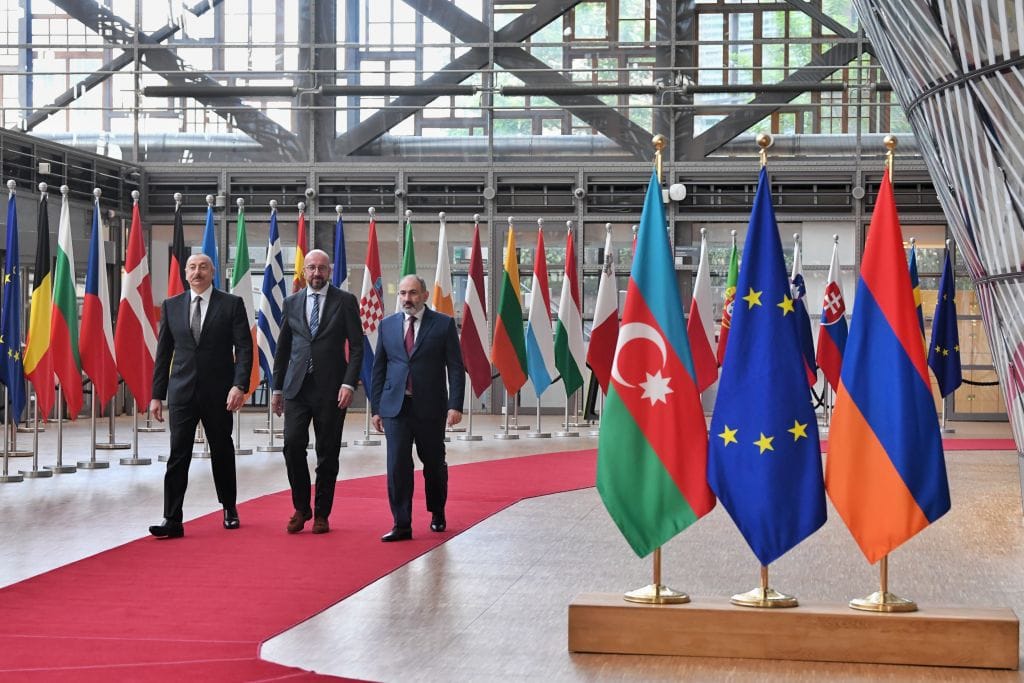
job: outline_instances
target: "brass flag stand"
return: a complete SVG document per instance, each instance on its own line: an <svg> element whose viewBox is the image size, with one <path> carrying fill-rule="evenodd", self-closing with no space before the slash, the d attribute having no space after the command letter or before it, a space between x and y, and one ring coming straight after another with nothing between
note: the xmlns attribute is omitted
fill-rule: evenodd
<svg viewBox="0 0 1024 683"><path fill-rule="evenodd" d="M769 573L767 565L762 565L760 571L760 586L744 593L733 595L730 600L731 603L738 606L764 608L782 608L798 606L798 601L795 597L781 593L769 587Z"/></svg>

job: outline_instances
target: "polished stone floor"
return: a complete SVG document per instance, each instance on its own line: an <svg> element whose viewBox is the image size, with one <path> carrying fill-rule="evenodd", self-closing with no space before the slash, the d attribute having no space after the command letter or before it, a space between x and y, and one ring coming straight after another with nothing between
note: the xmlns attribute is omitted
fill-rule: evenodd
<svg viewBox="0 0 1024 683"><path fill-rule="evenodd" d="M621 592L650 582L651 561L636 559L611 523L594 488L528 500L487 520L331 608L265 643L261 653L269 660L326 673L377 681L775 680L1020 681L1021 673L936 668L573 654L567 651L567 604L582 592ZM953 498L953 510L892 555L889 589L925 605L1002 606L1024 615L1024 533L1016 452L967 451L946 453ZM6 585L143 536L160 515L163 467L155 458L166 451L167 433L140 433L139 452L155 461L143 467L117 464L130 450L97 450L97 458L113 462L110 468L0 485L0 585ZM727 596L756 586L758 566L725 512L720 507L664 547L663 582L696 596ZM808 601L841 603L877 589L877 571L868 566L832 509L828 524L770 568L772 586ZM595 445L594 437L507 441L490 438L500 425L496 417L477 417L474 428L486 438L480 442L452 441L448 462L459 463ZM241 501L287 487L280 454L259 452L237 458ZM199 459L193 463L185 514L190 519L218 509L208 468ZM344 450L340 478L380 474L384 467L384 446L350 446ZM89 459L89 423L70 425L63 434L66 464ZM1006 424L954 423L958 436L1009 437ZM243 415L242 448L267 444L267 437L251 431L265 422L265 414ZM40 466L55 464L56 426L50 423L39 437ZM363 414L352 414L344 434L348 441L362 437ZM131 418L117 419L115 441L130 441ZM30 457L10 458L9 471L32 469ZM31 447L33 434L17 434L19 448ZM107 420L99 422L100 441L109 441ZM560 419L545 416L545 429L555 429Z"/></svg>

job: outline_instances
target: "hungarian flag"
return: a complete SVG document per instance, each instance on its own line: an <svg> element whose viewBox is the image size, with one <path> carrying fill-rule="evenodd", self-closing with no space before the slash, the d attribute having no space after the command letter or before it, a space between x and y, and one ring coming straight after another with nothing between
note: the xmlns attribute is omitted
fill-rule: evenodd
<svg viewBox="0 0 1024 683"><path fill-rule="evenodd" d="M478 223L475 228L462 317L461 346L464 365L469 376L474 395L479 399L491 384L491 367L486 353L487 343L486 291L484 284L484 274Z"/></svg>
<svg viewBox="0 0 1024 683"><path fill-rule="evenodd" d="M151 397L157 337L156 325L153 315L153 305L150 276L144 243L138 203L136 198L133 207L132 222L128 240L128 245L121 286L121 298L118 311L115 338L115 356L118 370L135 399L137 411L147 409Z"/></svg>
<svg viewBox="0 0 1024 683"><path fill-rule="evenodd" d="M817 421L807 381L792 293L772 204L767 169L762 166L745 242L743 264L739 274L727 358L722 370L709 432L708 481L760 563L766 567L824 524L826 509Z"/></svg>
<svg viewBox="0 0 1024 683"><path fill-rule="evenodd" d="M304 262L305 256L309 249L305 215L304 210L304 205L300 203L299 210L297 228L297 235L295 252L294 273L291 292L296 292L306 287L306 281L304 275Z"/></svg>
<svg viewBox="0 0 1024 683"><path fill-rule="evenodd" d="M817 370L813 337L810 324L809 314L806 307L806 287L802 269L802 253L800 241L796 240L794 250L794 258L790 281L791 295L794 307L794 313L799 335L801 350L809 385L813 387L817 380L816 372Z"/></svg>
<svg viewBox="0 0 1024 683"><path fill-rule="evenodd" d="M841 272L838 257L838 243L833 246L832 258L822 304L821 323L819 330L816 360L823 373L833 390L837 390L840 378L842 362L848 335L848 326L845 315L846 309L841 283Z"/></svg>
<svg viewBox="0 0 1024 683"><path fill-rule="evenodd" d="M247 243L246 227L243 207L239 206L237 219L236 250L229 291L243 300L253 346L253 358L258 357L257 332L255 313L253 302L253 292L250 259ZM258 386L260 365L253 362L251 369L251 375L246 397L252 394Z"/></svg>
<svg viewBox="0 0 1024 683"><path fill-rule="evenodd" d="M677 287L660 188L653 172L642 211L641 224L623 315L598 442L597 487L606 508L633 551L642 558L647 555L711 510L716 502L707 484L707 433L684 322L683 310Z"/></svg>
<svg viewBox="0 0 1024 683"><path fill-rule="evenodd" d="M53 282L51 268L47 194L42 192L37 217L37 239L29 319L24 356L24 373L34 386L39 414L45 418L52 410L55 398L53 365L51 349L52 287Z"/></svg>
<svg viewBox="0 0 1024 683"><path fill-rule="evenodd" d="M24 383L24 370L21 343L21 310L18 229L15 192L11 188L9 195L6 229L6 246L3 276L3 305L0 311L0 381L7 387L9 407L8 423L20 418L26 402Z"/></svg>
<svg viewBox="0 0 1024 683"><path fill-rule="evenodd" d="M94 203L92 226L81 323L80 356L83 370L93 383L93 406L97 411L111 400L117 388L118 377L114 354L114 340L107 277L107 266L105 256L105 244L100 232L100 208L98 197Z"/></svg>
<svg viewBox="0 0 1024 683"><path fill-rule="evenodd" d="M909 275L920 333L922 345L926 344L924 334L925 333L922 301L917 262L917 253L915 240L911 239L912 244L909 265Z"/></svg>
<svg viewBox="0 0 1024 683"><path fill-rule="evenodd" d="M67 186L64 185L58 232L58 247L54 273L53 305L51 315L51 351L54 371L60 383L70 419L75 419L81 410L83 402L81 363L79 355L79 328L75 266L68 200Z"/></svg>
<svg viewBox="0 0 1024 683"><path fill-rule="evenodd" d="M367 250L362 287L360 295L359 308L360 318L364 339L361 378L367 391L372 385L372 370L377 342L378 328L384 316L382 279L375 217L371 217L369 228Z"/></svg>
<svg viewBox="0 0 1024 683"><path fill-rule="evenodd" d="M583 385L583 369L585 361L579 280L577 270L573 231L570 228L567 232L565 258L565 271L561 291L557 322L555 328L555 336L554 349L556 366L562 378L567 398Z"/></svg>
<svg viewBox="0 0 1024 683"><path fill-rule="evenodd" d="M452 281L446 236L446 227L443 212L440 218L437 264L431 297L431 306L434 310L445 314L454 318L454 305L452 293Z"/></svg>
<svg viewBox="0 0 1024 683"><path fill-rule="evenodd" d="M702 392L718 380L718 366L714 348L714 318L712 309L711 284L707 250L706 234L702 234L700 255L694 288L687 321L687 333L695 368L698 391Z"/></svg>
<svg viewBox="0 0 1024 683"><path fill-rule="evenodd" d="M172 240L168 274L167 298L175 296L184 292L186 288L185 269L186 262L189 255L185 248L184 233L180 202L176 202L174 216Z"/></svg>
<svg viewBox="0 0 1024 683"><path fill-rule="evenodd" d="M332 270L332 284L336 287L343 288L348 278L347 267L347 261L343 219L340 204L337 208L338 217L336 223L334 237L334 266Z"/></svg>
<svg viewBox="0 0 1024 683"><path fill-rule="evenodd" d="M265 265L262 282L260 304L257 316L257 342L259 365L262 369L267 382L271 384L276 347L283 319L283 304L286 294L282 249L277 218L276 202L271 205L271 214Z"/></svg>
<svg viewBox="0 0 1024 683"><path fill-rule="evenodd" d="M519 392L527 378L526 347L523 326L523 313L519 291L520 281L514 231L510 222L508 232L497 315L495 320L491 350L491 361L498 371L508 394L513 395Z"/></svg>
<svg viewBox="0 0 1024 683"><path fill-rule="evenodd" d="M220 264L218 252L212 200L210 200L208 194L208 206L202 244L202 253L210 257L214 270L213 287L221 290L222 285L221 276L219 268Z"/></svg>
<svg viewBox="0 0 1024 683"><path fill-rule="evenodd" d="M550 290L546 264L546 253L543 236L543 228L538 228L537 244L535 249L530 308L528 313L526 337L525 336L528 375L538 397L549 387L555 376L555 364L550 312Z"/></svg>
<svg viewBox="0 0 1024 683"><path fill-rule="evenodd" d="M738 253L734 235L729 260L723 306L721 323L716 354L718 365L723 366L732 319L738 279Z"/></svg>
<svg viewBox="0 0 1024 683"><path fill-rule="evenodd" d="M837 397L830 427L830 442L825 481L830 498L870 564L876 562L950 510L950 500L942 442L929 379L908 266L903 252L903 240L888 171L883 177L867 237Z"/></svg>
<svg viewBox="0 0 1024 683"><path fill-rule="evenodd" d="M595 303L593 322L586 359L603 392L607 394L611 377L611 371L619 330L618 289L615 268L615 258L612 242L611 224L606 225L606 240L604 250L604 262Z"/></svg>
<svg viewBox="0 0 1024 683"><path fill-rule="evenodd" d="M928 365L932 368L942 396L946 397L962 384L962 373L955 296L956 292L954 275L951 263L950 251L947 247L945 254L943 273L941 277L934 315L931 342L928 352Z"/></svg>

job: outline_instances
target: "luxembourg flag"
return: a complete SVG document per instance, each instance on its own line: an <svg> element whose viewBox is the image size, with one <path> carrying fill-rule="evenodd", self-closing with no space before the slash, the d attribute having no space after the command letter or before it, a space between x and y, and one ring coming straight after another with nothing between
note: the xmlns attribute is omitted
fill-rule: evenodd
<svg viewBox="0 0 1024 683"><path fill-rule="evenodd" d="M528 374L538 397L551 385L556 373L552 331L550 315L550 295L546 264L546 254L543 236L543 228L539 226L537 242L534 258L534 268L526 340Z"/></svg>
<svg viewBox="0 0 1024 683"><path fill-rule="evenodd" d="M830 267L824 293L816 356L817 363L834 392L838 388L841 372L841 365L848 334L848 325L845 315L846 307L841 285L841 274L838 256L838 236L834 244Z"/></svg>

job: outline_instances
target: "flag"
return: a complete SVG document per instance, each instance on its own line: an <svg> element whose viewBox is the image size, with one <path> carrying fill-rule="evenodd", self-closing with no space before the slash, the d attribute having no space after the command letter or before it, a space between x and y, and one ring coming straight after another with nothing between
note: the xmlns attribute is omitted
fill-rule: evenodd
<svg viewBox="0 0 1024 683"><path fill-rule="evenodd" d="M732 317L727 353L728 363L723 365L709 435L709 482L762 566L769 565L825 523L826 511L817 423L803 361L795 307L774 212L766 167L762 167L743 252L745 257L737 279L737 297Z"/></svg>
<svg viewBox="0 0 1024 683"><path fill-rule="evenodd" d="M304 205L300 204L297 225L297 235L295 252L294 273L291 292L294 293L306 287L306 281L304 277L304 259L309 250L306 223L304 211Z"/></svg>
<svg viewBox="0 0 1024 683"><path fill-rule="evenodd" d="M718 365L722 366L724 361L726 348L731 325L738 278L738 252L734 236L732 248L730 253L724 297L721 323L716 354Z"/></svg>
<svg viewBox="0 0 1024 683"><path fill-rule="evenodd" d="M595 304L594 314L586 360L593 373L597 378L603 392L607 394L619 328L618 294L615 267L615 257L612 245L612 237L610 226L607 230L604 252L604 263L599 283Z"/></svg>
<svg viewBox="0 0 1024 683"><path fill-rule="evenodd" d="M641 223L605 405L598 442L597 487L606 508L633 551L643 558L712 509L716 503L706 479L707 432L684 323L683 310L677 287L660 188L656 175L652 173L642 212Z"/></svg>
<svg viewBox="0 0 1024 683"><path fill-rule="evenodd" d="M132 222L129 234L115 334L115 355L117 368L136 401L136 410L146 410L151 399L157 337L149 269L142 233L142 228L137 198L133 204Z"/></svg>
<svg viewBox="0 0 1024 683"><path fill-rule="evenodd" d="M431 306L434 310L453 317L455 313L452 292L452 281L446 237L446 230L445 219L441 217L440 222L438 246L438 257L431 297Z"/></svg>
<svg viewBox="0 0 1024 683"><path fill-rule="evenodd" d="M793 303L800 344L809 386L813 387L817 380L816 374L817 370L813 337L809 316L806 306L806 286L802 271L802 252L800 242L796 240L794 250L794 258L790 281L791 296Z"/></svg>
<svg viewBox="0 0 1024 683"><path fill-rule="evenodd" d="M375 216L370 219L367 250L360 300L360 319L364 336L363 361L361 376L364 386L368 390L372 385L371 375L377 343L378 327L384 316L382 280Z"/></svg>
<svg viewBox="0 0 1024 683"><path fill-rule="evenodd" d="M494 325L490 360L499 372L507 393L513 395L519 392L527 379L527 366L522 307L519 291L520 284L517 253L516 249L514 231L510 223L507 239L501 287L498 303L498 310Z"/></svg>
<svg viewBox="0 0 1024 683"><path fill-rule="evenodd" d="M527 368L529 377L538 397L551 385L555 373L554 353L550 315L550 291L546 263L546 254L543 237L543 229L539 227L535 252L530 305L527 322L526 343Z"/></svg>
<svg viewBox="0 0 1024 683"><path fill-rule="evenodd" d="M259 352L259 364L269 385L271 385L276 347L283 319L282 312L283 304L286 294L282 250L279 232L276 207L272 206L268 239L268 244L261 290L260 304L257 316L257 345Z"/></svg>
<svg viewBox="0 0 1024 683"><path fill-rule="evenodd" d="M63 193L58 230L58 247L54 273L53 306L51 316L51 350L54 370L62 389L63 396L68 408L68 417L74 420L82 409L83 395L79 346L79 325L74 254L67 192Z"/></svg>
<svg viewBox="0 0 1024 683"><path fill-rule="evenodd" d="M848 327L845 315L846 307L841 285L841 272L838 257L838 243L834 244L829 273L824 292L816 358L818 364L833 390L838 390L842 362L848 334Z"/></svg>
<svg viewBox="0 0 1024 683"><path fill-rule="evenodd" d="M464 365L469 376L474 395L479 399L491 384L491 367L486 351L487 328L486 305L486 294L478 223L475 228L462 317L461 346Z"/></svg>
<svg viewBox="0 0 1024 683"><path fill-rule="evenodd" d="M175 206L172 241L168 274L167 298L175 296L184 292L186 288L185 265L189 255L185 248L184 233L180 201Z"/></svg>
<svg viewBox="0 0 1024 683"><path fill-rule="evenodd" d="M83 370L93 383L93 404L97 412L110 401L117 389L118 377L114 353L114 340L107 277L107 267L105 253L105 243L100 232L100 205L97 197L94 206L88 262L80 332L80 357Z"/></svg>
<svg viewBox="0 0 1024 683"><path fill-rule="evenodd" d="M411 210L406 213L407 218L405 228L403 247L403 257L400 275L400 280L409 275L416 275L416 264L413 234L411 219ZM401 300L396 294L396 311L402 311Z"/></svg>
<svg viewBox="0 0 1024 683"><path fill-rule="evenodd" d="M946 397L962 384L962 376L955 297L956 291L955 282L949 249L947 247L933 320L932 334L928 354L928 364L934 372L942 397Z"/></svg>
<svg viewBox="0 0 1024 683"><path fill-rule="evenodd" d="M219 290L222 285L221 277L219 267L220 263L218 253L213 208L213 204L208 204L207 213L202 245L202 253L210 257L213 264L214 271L213 286Z"/></svg>
<svg viewBox="0 0 1024 683"><path fill-rule="evenodd" d="M874 563L943 515L951 507L942 444L916 313L911 281L903 250L901 230L887 170L880 188L866 242L837 397L830 427L830 447L826 468L826 485L832 502L870 563Z"/></svg>
<svg viewBox="0 0 1024 683"><path fill-rule="evenodd" d="M236 250L229 291L243 300L253 346L253 357L258 357L259 349L257 341L257 330L255 312L253 304L253 291L249 251L248 250L245 220L243 207L239 206L237 219ZM259 383L259 365L253 362L246 398L254 392Z"/></svg>
<svg viewBox="0 0 1024 683"><path fill-rule="evenodd" d="M916 314L922 342L924 346L924 334L925 330L924 325L923 310L916 254L916 245L912 242L909 266L909 276L913 294L913 298L916 310Z"/></svg>
<svg viewBox="0 0 1024 683"><path fill-rule="evenodd" d="M573 232L570 228L567 232L565 259L565 271L561 291L554 343L555 365L561 375L567 398L583 385L583 369L585 362L579 280L577 272Z"/></svg>
<svg viewBox="0 0 1024 683"><path fill-rule="evenodd" d="M20 275L17 214L15 193L13 189L9 192L5 260L3 275L3 307L0 311L0 352L3 356L0 360L0 381L7 387L9 411L7 418L9 425L20 417L25 405L26 400L23 376L23 360L21 350L21 316Z"/></svg>
<svg viewBox="0 0 1024 683"><path fill-rule="evenodd" d="M24 356L24 373L34 386L39 414L44 417L50 414L55 400L53 361L51 350L52 338L51 328L52 306L52 278L49 239L50 241L47 196L45 192L41 195L37 218L37 239L30 309Z"/></svg>
<svg viewBox="0 0 1024 683"><path fill-rule="evenodd" d="M342 215L339 210L335 228L334 241L334 267L332 271L332 283L335 287L342 288L347 281L348 277L347 270L347 262L343 220Z"/></svg>
<svg viewBox="0 0 1024 683"><path fill-rule="evenodd" d="M718 380L718 366L714 348L714 323L711 299L711 284L708 260L706 236L702 234L700 255L694 288L687 321L687 334L696 372L698 392L702 392Z"/></svg>

